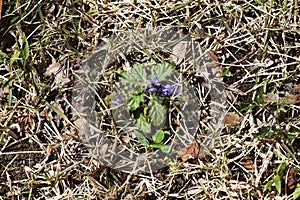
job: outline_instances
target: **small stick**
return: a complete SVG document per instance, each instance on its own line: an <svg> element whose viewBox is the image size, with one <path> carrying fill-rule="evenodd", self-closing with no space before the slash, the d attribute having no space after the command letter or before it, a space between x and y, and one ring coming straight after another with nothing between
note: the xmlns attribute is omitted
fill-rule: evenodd
<svg viewBox="0 0 300 200"><path fill-rule="evenodd" d="M0 0L0 20L2 15L2 10L3 0Z"/></svg>

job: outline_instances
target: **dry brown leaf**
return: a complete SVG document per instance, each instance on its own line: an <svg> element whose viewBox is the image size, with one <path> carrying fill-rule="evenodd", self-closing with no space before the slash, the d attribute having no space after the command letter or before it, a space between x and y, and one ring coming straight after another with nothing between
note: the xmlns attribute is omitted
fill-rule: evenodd
<svg viewBox="0 0 300 200"><path fill-rule="evenodd" d="M183 41L180 42L174 46L172 50L172 54L170 55L170 59L176 64L177 64L181 63L185 56L187 45L187 43Z"/></svg>
<svg viewBox="0 0 300 200"><path fill-rule="evenodd" d="M279 96L275 94L271 93L268 93L263 95L263 99L264 103L278 103L279 101Z"/></svg>
<svg viewBox="0 0 300 200"><path fill-rule="evenodd" d="M106 154L108 148L108 144L104 144L100 146L99 145L98 151L98 155L103 156Z"/></svg>
<svg viewBox="0 0 300 200"><path fill-rule="evenodd" d="M254 163L251 158L252 157L246 156L242 158L239 162L239 165L240 163L243 167L251 172L254 172Z"/></svg>
<svg viewBox="0 0 300 200"><path fill-rule="evenodd" d="M66 84L70 82L71 80L65 75L64 75L63 71L60 71L55 77L55 83L58 85L62 84Z"/></svg>
<svg viewBox="0 0 300 200"><path fill-rule="evenodd" d="M300 96L299 94L295 95L291 94L287 94L289 95L286 95L286 97L282 97L282 103L289 104L299 104L300 102Z"/></svg>
<svg viewBox="0 0 300 200"><path fill-rule="evenodd" d="M54 115L52 115L56 112L54 111L49 107L47 105L40 113L39 115L42 117L45 117L47 120L52 121L54 119ZM64 114L65 113L62 107L61 106L60 102L65 101L63 100L54 100L56 101L52 101L49 103L59 111Z"/></svg>
<svg viewBox="0 0 300 200"><path fill-rule="evenodd" d="M3 88L0 88L0 99L4 98L8 93L9 95L9 87L7 86Z"/></svg>
<svg viewBox="0 0 300 200"><path fill-rule="evenodd" d="M20 131L22 132L26 132L30 130L31 130L31 131L35 129L36 124L34 120L35 115L34 117L32 114L25 113L20 116L19 116L17 120L19 125L20 125Z"/></svg>
<svg viewBox="0 0 300 200"><path fill-rule="evenodd" d="M300 92L300 84L294 84L294 89L296 92Z"/></svg>
<svg viewBox="0 0 300 200"><path fill-rule="evenodd" d="M299 104L300 102L300 96L298 93L297 95L289 94L289 93L284 96L285 97L280 97L279 95L271 93L268 93L263 95L263 99L264 103L276 103L293 104Z"/></svg>
<svg viewBox="0 0 300 200"><path fill-rule="evenodd" d="M295 188L297 184L296 177L296 173L294 167L291 167L291 168L288 173L287 183L290 190L294 189Z"/></svg>
<svg viewBox="0 0 300 200"><path fill-rule="evenodd" d="M63 70L60 69L62 68L61 64L54 59L53 58L52 62L46 70L45 75L50 76L54 75L55 77L55 81L54 79L55 84L59 85L62 84L66 84L70 82L71 80L66 76L64 74Z"/></svg>
<svg viewBox="0 0 300 200"><path fill-rule="evenodd" d="M224 118L224 121L223 121L225 125L235 125L240 123L242 119L239 115L233 112L230 112L226 114Z"/></svg>
<svg viewBox="0 0 300 200"><path fill-rule="evenodd" d="M46 70L45 75L49 76L57 74L61 68L61 64L54 59L52 59L52 62Z"/></svg>
<svg viewBox="0 0 300 200"><path fill-rule="evenodd" d="M195 158L193 159L198 158L199 152L200 151L199 144L194 140L188 147L184 148L179 152L181 157L182 161L185 162L190 159Z"/></svg>
<svg viewBox="0 0 300 200"><path fill-rule="evenodd" d="M52 121L53 117L52 115L52 111L49 107L45 107L39 114L41 117L45 117L47 120Z"/></svg>
<svg viewBox="0 0 300 200"><path fill-rule="evenodd" d="M78 119L74 121L74 125L76 126L78 131L79 131L78 135L80 135L80 136L84 134L87 130L88 121L84 118L78 118Z"/></svg>

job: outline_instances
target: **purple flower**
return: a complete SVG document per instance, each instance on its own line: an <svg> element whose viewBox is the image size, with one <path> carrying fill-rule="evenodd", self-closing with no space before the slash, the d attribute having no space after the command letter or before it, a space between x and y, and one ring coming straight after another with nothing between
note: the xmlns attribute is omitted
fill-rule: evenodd
<svg viewBox="0 0 300 200"><path fill-rule="evenodd" d="M146 92L157 92L158 90L159 85L160 87L159 79L156 77L154 77L152 78L151 87L146 88Z"/></svg>
<svg viewBox="0 0 300 200"><path fill-rule="evenodd" d="M157 88L153 87L150 87L146 89L146 92L157 92Z"/></svg>
<svg viewBox="0 0 300 200"><path fill-rule="evenodd" d="M114 100L112 100L112 104L119 105L120 105L123 100L123 96L122 96L121 92L118 92L116 95L116 99Z"/></svg>
<svg viewBox="0 0 300 200"><path fill-rule="evenodd" d="M174 87L173 87L169 84L165 84L167 85L161 85L160 89L159 87L159 91L162 95L166 96L170 96L172 95L174 91Z"/></svg>
<svg viewBox="0 0 300 200"><path fill-rule="evenodd" d="M155 87L156 87L160 86L159 79L157 77L153 77L152 80L152 84L151 85Z"/></svg>
<svg viewBox="0 0 300 200"><path fill-rule="evenodd" d="M153 77L152 79L151 86L145 89L147 90L144 91L149 92L158 92L159 95L169 97L173 95L179 95L181 93L182 89L182 87L180 86L176 86L165 83L160 83L158 78L157 77Z"/></svg>

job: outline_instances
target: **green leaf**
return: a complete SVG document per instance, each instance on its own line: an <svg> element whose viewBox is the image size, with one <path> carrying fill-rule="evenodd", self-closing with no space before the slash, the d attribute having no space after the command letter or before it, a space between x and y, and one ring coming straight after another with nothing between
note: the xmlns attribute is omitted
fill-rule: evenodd
<svg viewBox="0 0 300 200"><path fill-rule="evenodd" d="M222 68L222 71L221 76L224 76L229 77L233 76L231 72L230 72L228 68Z"/></svg>
<svg viewBox="0 0 300 200"><path fill-rule="evenodd" d="M15 61L19 59L20 52L18 49L17 52L16 50L12 56L11 55L10 61L10 65L12 65Z"/></svg>
<svg viewBox="0 0 300 200"><path fill-rule="evenodd" d="M165 122L166 108L162 105L155 101L150 101L149 104L150 108L149 113L151 120L155 126L159 126L163 123Z"/></svg>
<svg viewBox="0 0 300 200"><path fill-rule="evenodd" d="M161 143L164 139L165 135L164 131L160 130L158 130L152 137L153 141L156 143Z"/></svg>
<svg viewBox="0 0 300 200"><path fill-rule="evenodd" d="M167 146L167 145L159 143L154 143L150 144L150 147L160 149L166 146Z"/></svg>
<svg viewBox="0 0 300 200"><path fill-rule="evenodd" d="M291 140L297 139L296 138L296 136L295 135L287 134L286 133L287 138Z"/></svg>
<svg viewBox="0 0 300 200"><path fill-rule="evenodd" d="M150 147L158 149L160 149L165 153L169 153L170 146L168 145L163 144L153 143L154 144L150 144Z"/></svg>
<svg viewBox="0 0 300 200"><path fill-rule="evenodd" d="M274 179L275 187L279 194L281 193L281 180L279 175L275 175Z"/></svg>
<svg viewBox="0 0 300 200"><path fill-rule="evenodd" d="M300 133L300 129L299 129L295 127L292 129L296 132Z"/></svg>
<svg viewBox="0 0 300 200"><path fill-rule="evenodd" d="M167 153L171 152L170 151L170 146L169 145L165 145L159 149L163 150L162 151L162 152Z"/></svg>
<svg viewBox="0 0 300 200"><path fill-rule="evenodd" d="M162 62L164 63L157 64L153 66L152 67L151 71L152 71L153 76L157 77L159 80L160 81L165 81L167 77L171 75L174 71L173 67L170 63L166 62Z"/></svg>
<svg viewBox="0 0 300 200"><path fill-rule="evenodd" d="M145 136L137 131L134 131L134 133L137 138L137 139L142 145L147 146L148 146L149 143L148 140L144 137Z"/></svg>
<svg viewBox="0 0 300 200"><path fill-rule="evenodd" d="M170 131L164 131L165 136L166 135L170 135Z"/></svg>
<svg viewBox="0 0 300 200"><path fill-rule="evenodd" d="M155 94L151 93L150 92L150 97L149 106L155 105L154 104L154 102L156 102L160 104L164 103L163 102L163 100Z"/></svg>
<svg viewBox="0 0 300 200"><path fill-rule="evenodd" d="M7 54L6 54L0 50L0 62L1 62L4 60L2 59L7 57Z"/></svg>
<svg viewBox="0 0 300 200"><path fill-rule="evenodd" d="M141 95L139 94L143 93L143 89L141 87L137 87L133 90L132 95Z"/></svg>
<svg viewBox="0 0 300 200"><path fill-rule="evenodd" d="M144 96L145 94L143 93L139 95L131 95L131 97L127 105L127 109L130 111L133 111L140 107L140 103L144 101Z"/></svg>
<svg viewBox="0 0 300 200"><path fill-rule="evenodd" d="M38 13L42 23L45 24L45 21L41 7L38 7Z"/></svg>
<svg viewBox="0 0 300 200"><path fill-rule="evenodd" d="M23 50L23 58L26 59L29 57L29 47L27 39L25 33L23 33L22 38L22 42L23 42L22 46Z"/></svg>
<svg viewBox="0 0 300 200"><path fill-rule="evenodd" d="M265 186L265 188L270 190L274 182L274 180L270 180Z"/></svg>
<svg viewBox="0 0 300 200"><path fill-rule="evenodd" d="M151 126L149 122L148 124L146 117L143 115L141 113L138 119L135 119L135 123L138 128L142 131L146 133L150 133L151 131Z"/></svg>
<svg viewBox="0 0 300 200"><path fill-rule="evenodd" d="M285 171L286 167L286 163L284 162L282 162L276 169L275 173L276 175L280 175L281 173Z"/></svg>
<svg viewBox="0 0 300 200"><path fill-rule="evenodd" d="M295 200L299 198L300 198L300 184L298 183L295 190L293 194L293 199Z"/></svg>
<svg viewBox="0 0 300 200"><path fill-rule="evenodd" d="M137 64L133 66L131 70L124 73L123 77L121 77L120 82L124 84L134 85L138 83L146 83L147 81L147 75L145 67L141 66L143 65L137 65Z"/></svg>

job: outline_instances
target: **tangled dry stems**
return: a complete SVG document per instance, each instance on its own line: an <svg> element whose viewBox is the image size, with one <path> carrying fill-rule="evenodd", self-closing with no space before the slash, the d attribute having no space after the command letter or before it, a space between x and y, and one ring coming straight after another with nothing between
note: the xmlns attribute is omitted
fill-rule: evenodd
<svg viewBox="0 0 300 200"><path fill-rule="evenodd" d="M288 179L289 171L292 167L298 170L299 148L299 101L290 101L287 106L276 100L264 100L263 95L294 93L292 84L299 84L299 9L296 1L172 1L121 1L117 2L101 1L96 4L92 1L33 1L4 1L0 32L1 60L0 123L1 129L1 180L0 191L2 199L20 198L73 199L77 198L96 199L171 199L179 198L194 199L266 199L281 198L292 199L292 191L288 187ZM234 76L224 77L228 94L229 112L236 112L240 118L237 124L227 126L220 137L216 139L214 148L207 157L186 162L176 162L157 173L137 175L118 172L101 165L96 159L92 158L77 138L77 132L73 125L70 98L72 90L73 71L79 68L82 60L100 43L101 39L129 29L162 26L172 26L196 39L205 48L214 54L222 68L227 68ZM287 169L282 176L282 191L280 195L275 189L268 190L263 187L269 180L273 179L276 168L282 162L287 163ZM271 137L262 136L262 127L277 128ZM29 55L26 56L25 44L21 41L24 33L29 43ZM52 73L50 66L55 69Z"/></svg>

